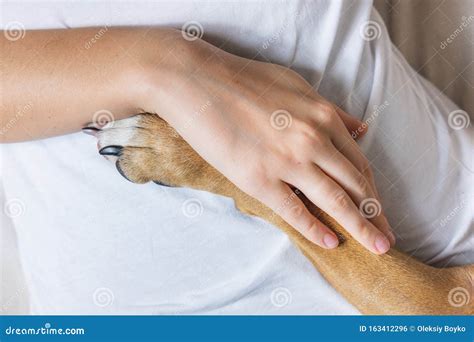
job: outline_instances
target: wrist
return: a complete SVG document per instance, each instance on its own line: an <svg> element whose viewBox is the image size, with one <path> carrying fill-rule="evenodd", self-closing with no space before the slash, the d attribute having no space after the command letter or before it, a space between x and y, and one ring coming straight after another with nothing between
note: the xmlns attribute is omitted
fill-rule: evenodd
<svg viewBox="0 0 474 342"><path fill-rule="evenodd" d="M144 33L139 30L134 30L133 39L135 43L127 52L127 56L120 61L116 68L116 78L119 91L113 95L118 96L125 102L127 107L131 113L148 112L156 113L160 110L156 106L159 102L160 97L163 88L166 87L166 74L178 67L172 64L168 56L171 52L171 47L179 41L179 31L171 29L153 29Z"/></svg>
<svg viewBox="0 0 474 342"><path fill-rule="evenodd" d="M158 114L172 125L179 119L176 115L176 109L180 107L177 103L190 96L189 90L200 86L193 83L198 70L205 69L204 63L212 52L208 47L209 44L199 39L192 41L184 39L181 31L167 29L150 32L138 56L139 66L133 72L137 81L134 86L135 96L139 101L141 110Z"/></svg>

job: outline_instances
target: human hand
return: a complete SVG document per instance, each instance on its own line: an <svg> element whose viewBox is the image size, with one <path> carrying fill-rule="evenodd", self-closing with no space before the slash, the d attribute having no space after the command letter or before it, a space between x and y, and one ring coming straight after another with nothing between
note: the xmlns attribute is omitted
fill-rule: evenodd
<svg viewBox="0 0 474 342"><path fill-rule="evenodd" d="M382 213L369 220L358 207L367 198L378 199L373 176L367 160L349 133L359 127L361 123L317 94L305 80L294 71L278 65L245 59L225 52L201 40L179 42L174 52L160 62L161 68L151 67L147 77L153 85L150 99L144 110L157 113L171 124L188 143L207 161L243 191L267 205L309 240L325 248L335 248L339 243L334 233L310 213L290 187L296 187L312 202L340 223L352 236L369 250L377 254L385 253L395 241L388 223Z"/></svg>

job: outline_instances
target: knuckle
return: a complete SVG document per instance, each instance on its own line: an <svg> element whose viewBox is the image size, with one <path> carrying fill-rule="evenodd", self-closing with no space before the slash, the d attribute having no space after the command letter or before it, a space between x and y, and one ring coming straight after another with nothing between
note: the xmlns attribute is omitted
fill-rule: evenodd
<svg viewBox="0 0 474 342"><path fill-rule="evenodd" d="M329 140L314 127L312 127L308 124L303 124L300 128L292 137L290 153L286 154L290 161L297 159L311 159L314 154L315 149L321 148L325 148L329 144Z"/></svg>
<svg viewBox="0 0 474 342"><path fill-rule="evenodd" d="M298 148L302 148L308 151L313 151L315 147L319 146L322 147L327 147L329 143L329 140L326 134L321 131L315 127L317 125L304 124L306 125L302 126L296 138Z"/></svg>
<svg viewBox="0 0 474 342"><path fill-rule="evenodd" d="M304 207L303 203L299 200L298 196L294 191L280 198L277 208L278 212L279 211L294 222L303 217L305 207Z"/></svg>
<svg viewBox="0 0 474 342"><path fill-rule="evenodd" d="M313 146L315 146L322 149L327 149L331 146L330 139L326 137L328 136L318 134L313 137L312 142Z"/></svg>
<svg viewBox="0 0 474 342"><path fill-rule="evenodd" d="M356 223L355 228L355 232L358 237L363 241L368 241L370 237L372 232L371 230L365 221L366 220L361 219Z"/></svg>
<svg viewBox="0 0 474 342"><path fill-rule="evenodd" d="M339 211L347 209L349 206L349 199L347 195L344 191L336 191L332 196L332 208L335 210Z"/></svg>
<svg viewBox="0 0 474 342"><path fill-rule="evenodd" d="M323 126L332 124L334 121L334 116L331 112L324 110L326 111L321 111L318 116L319 117L319 121Z"/></svg>
<svg viewBox="0 0 474 342"><path fill-rule="evenodd" d="M318 102L318 103L317 107L319 112L324 115L329 115L333 116L335 112L335 107L329 102L323 101L325 102Z"/></svg>
<svg viewBox="0 0 474 342"><path fill-rule="evenodd" d="M296 204L292 206L288 209L289 213L288 215L294 220L301 219L304 213L304 209L302 204Z"/></svg>
<svg viewBox="0 0 474 342"><path fill-rule="evenodd" d="M367 195L369 192L370 187L367 179L365 175L361 173L357 175L357 180L356 178L358 188L362 195Z"/></svg>
<svg viewBox="0 0 474 342"><path fill-rule="evenodd" d="M318 236L319 234L319 229L316 221L313 220L313 221L306 225L303 232L306 236L310 236L310 235L314 236Z"/></svg>

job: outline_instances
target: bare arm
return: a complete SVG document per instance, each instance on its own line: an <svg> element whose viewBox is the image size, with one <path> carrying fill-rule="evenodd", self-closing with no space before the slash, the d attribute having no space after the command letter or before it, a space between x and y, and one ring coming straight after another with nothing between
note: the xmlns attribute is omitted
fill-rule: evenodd
<svg viewBox="0 0 474 342"><path fill-rule="evenodd" d="M122 175L132 182L139 183L154 181L171 186L188 187L207 191L233 198L237 207L245 213L263 218L278 227L290 237L296 245L330 283L344 296L364 314L474 314L474 265L438 269L424 264L407 255L393 249L384 255L374 255L361 246L333 219L309 202L300 191L296 191L282 203L282 207L292 208L300 197L310 211L329 226L339 233L340 239L344 241L340 247L334 250L328 250L320 248L311 243L283 220L277 213L241 191L227 179L208 164L163 120L155 115L144 114L125 120L116 128L105 127L93 133L98 137L98 144L101 154L112 156ZM128 139L117 139L120 129L127 130Z"/></svg>
<svg viewBox="0 0 474 342"><path fill-rule="evenodd" d="M1 58L0 71L1 79L0 142L11 142L36 139L78 131L85 124L92 121L95 113L102 110L110 112L116 120L137 112L141 109L146 80L142 79L144 65L140 64L144 54L149 53L159 58L167 52L171 40L176 39L176 31L166 30L155 30L148 32L144 29L111 29L101 36L95 47L86 44L98 33L96 28L88 29L64 30L29 31L21 41L11 41L2 36L0 43ZM147 44L152 39L153 45Z"/></svg>
<svg viewBox="0 0 474 342"><path fill-rule="evenodd" d="M185 40L179 31L164 29L109 29L92 44L91 40L99 31L94 29L28 31L23 39L14 41L1 37L1 73L0 142L11 142L41 138L76 131L89 122L106 119L120 119L142 111L157 113L179 132L200 155L241 189L275 210L279 210L283 201L292 193L291 186L297 187L315 204L336 219L363 245L374 254L386 253L395 239L383 214L368 219L359 208L365 200L378 198L373 177L368 162L349 132L361 128L361 123L323 98L300 76L292 70L278 65L245 59L228 53L199 39ZM324 248L333 249L339 244L334 232L306 209L298 198L299 215L285 209L280 215L310 241Z"/></svg>

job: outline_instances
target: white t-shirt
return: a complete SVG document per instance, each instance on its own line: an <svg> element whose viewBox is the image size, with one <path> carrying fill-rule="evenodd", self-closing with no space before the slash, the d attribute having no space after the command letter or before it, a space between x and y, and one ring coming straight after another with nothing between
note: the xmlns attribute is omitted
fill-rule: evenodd
<svg viewBox="0 0 474 342"><path fill-rule="evenodd" d="M14 225L31 300L31 313L47 314L353 314L358 312L333 289L279 230L260 219L238 213L230 199L195 190L131 184L120 176L112 165L97 154L95 139L79 133L38 141L0 146L0 174L4 208L2 223ZM371 162L385 211L398 237L398 247L426 262L442 266L473 263L473 127L455 129L463 115L454 104L410 68L391 43L383 23L369 1L265 1L253 2L191 1L123 2L101 1L93 4L84 2L3 3L1 25L4 29L17 21L28 29L97 26L172 26L178 28L191 21L199 23L206 39L228 51L242 56L286 65L297 71L323 95L357 117L369 121L369 132L359 142Z"/></svg>

